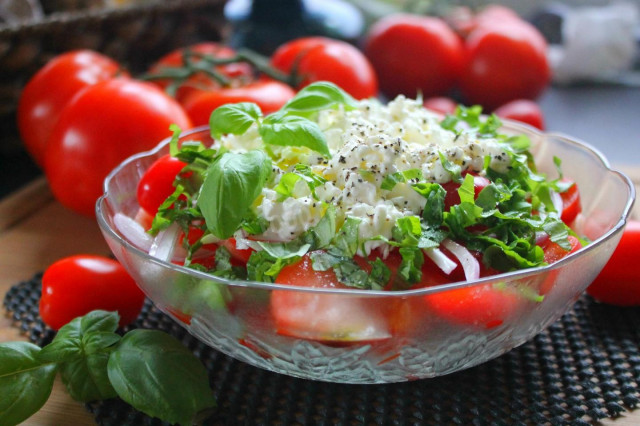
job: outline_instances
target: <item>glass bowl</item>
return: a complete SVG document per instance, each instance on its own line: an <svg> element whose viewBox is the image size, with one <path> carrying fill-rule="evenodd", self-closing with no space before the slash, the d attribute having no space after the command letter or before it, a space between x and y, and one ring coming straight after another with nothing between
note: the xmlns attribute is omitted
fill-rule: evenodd
<svg viewBox="0 0 640 426"><path fill-rule="evenodd" d="M96 213L100 228L113 253L157 307L172 317L204 343L236 359L271 371L308 379L346 383L387 383L434 377L471 367L496 357L530 339L568 311L605 264L617 245L635 197L634 187L626 176L612 169L600 153L588 145L559 134L543 134L528 126L507 122L504 132L528 134L539 170L555 178L554 156L561 159L564 175L576 180L580 188L583 213L576 222L576 231L592 240L591 244L550 266L497 275L474 282L462 282L414 290L395 292L306 288L223 279L150 256L146 247L135 246L126 223L138 213L136 190L139 179L153 162L168 151L168 139L154 149L128 158L105 179L105 194L97 202ZM276 299L296 302L319 330L335 329L330 333L279 332L271 312L271 302ZM200 128L184 134L181 139L211 142L207 128ZM464 308L450 315L452 303ZM498 297L483 297L485 290Z"/></svg>

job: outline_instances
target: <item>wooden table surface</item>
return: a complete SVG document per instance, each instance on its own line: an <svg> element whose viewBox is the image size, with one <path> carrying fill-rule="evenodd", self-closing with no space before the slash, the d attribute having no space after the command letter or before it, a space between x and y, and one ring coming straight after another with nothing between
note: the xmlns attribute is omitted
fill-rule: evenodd
<svg viewBox="0 0 640 426"><path fill-rule="evenodd" d="M0 300L4 300L4 295L12 285L31 278L35 273L42 271L56 260L69 255L84 253L101 254L107 255L109 250L94 219L80 216L67 210L54 200L43 178L34 181L11 195L0 201ZM64 387L58 378L49 401L38 413L26 421L24 425L70 425L79 426L96 424L93 417L85 408L83 404L73 401L64 390ZM0 341L27 340L5 315L0 315ZM640 408L612 420L606 419L600 423L622 426L640 425ZM636 189L640 191L640 167L635 168L622 168L636 184ZM636 219L640 219L640 207L637 202L633 215Z"/></svg>

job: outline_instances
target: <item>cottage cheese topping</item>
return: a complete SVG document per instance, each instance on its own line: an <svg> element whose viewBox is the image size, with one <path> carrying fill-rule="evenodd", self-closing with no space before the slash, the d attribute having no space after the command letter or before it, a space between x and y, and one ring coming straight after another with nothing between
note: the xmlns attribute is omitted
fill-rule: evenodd
<svg viewBox="0 0 640 426"><path fill-rule="evenodd" d="M262 237L269 240L284 241L292 239L318 223L329 204L335 205L339 221L348 216L360 218L360 236L362 240L381 235L389 239L396 220L402 216L421 215L426 200L410 187L411 182L399 183L391 190L381 189L382 181L390 174L415 169L420 171L420 181L446 183L452 178L440 159L441 154L450 162L466 170L481 172L486 157L490 157L491 167L498 171L505 171L510 161L500 144L494 139L480 139L470 132L455 133L442 128L439 123L440 117L423 108L420 102L400 96L387 105L371 100L360 101L356 111L328 110L320 113L316 121L325 134L332 156L329 160L306 148L290 147L270 147L276 167L273 182L264 189L256 207L258 213L270 223ZM291 196L283 199L274 189L283 174L293 170L293 166L299 163L309 165L316 174L327 180L314 190L315 196L303 180L298 181ZM256 129L251 129L241 136L227 135L221 142L231 149L242 151L263 147ZM387 248L382 241L368 241L364 248L367 253L374 248L381 247L384 252Z"/></svg>

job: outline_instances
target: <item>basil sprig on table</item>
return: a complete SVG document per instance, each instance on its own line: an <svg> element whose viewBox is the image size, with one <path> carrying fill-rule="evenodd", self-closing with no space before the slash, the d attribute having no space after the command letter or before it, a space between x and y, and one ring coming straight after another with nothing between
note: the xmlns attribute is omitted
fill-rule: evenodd
<svg viewBox="0 0 640 426"><path fill-rule="evenodd" d="M116 312L94 311L82 317L77 318L61 328L51 343L42 348L27 342L0 343L0 425L13 425L24 421L40 409L49 398L55 377L59 373L71 396L82 403L118 397L145 414L172 423L190 425L216 405L208 380L207 371L197 358L175 338L161 331L137 329L127 333L122 337L115 333L120 318Z"/></svg>

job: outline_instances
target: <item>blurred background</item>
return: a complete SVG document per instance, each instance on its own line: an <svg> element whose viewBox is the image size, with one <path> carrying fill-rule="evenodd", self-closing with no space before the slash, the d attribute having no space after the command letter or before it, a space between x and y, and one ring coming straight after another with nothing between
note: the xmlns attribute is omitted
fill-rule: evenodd
<svg viewBox="0 0 640 426"><path fill-rule="evenodd" d="M437 17L455 30L468 45L470 36L462 27L488 6L500 5L512 11L535 28L546 41L545 52L551 72L550 80L539 93L529 96L543 111L545 131L565 133L584 140L597 148L616 166L640 166L640 149L638 145L640 101L640 31L639 18L640 0L613 1L597 0L534 1L356 0L176 0L171 2L148 0L0 0L0 165L0 196L4 196L43 174L24 148L16 127L16 108L25 84L50 59L64 52L81 48L96 50L117 60L134 76L142 73L156 60L174 49L205 40L221 41L235 48L248 47L268 57L282 43L300 36L320 34L347 41L363 51L372 26L383 18L399 12L420 16ZM454 89L437 95L465 103L465 93ZM386 97L383 89L379 97Z"/></svg>

